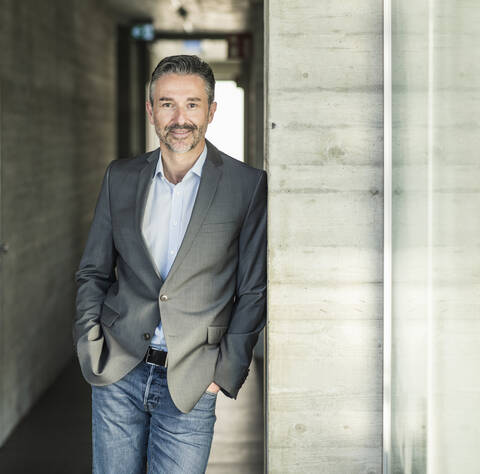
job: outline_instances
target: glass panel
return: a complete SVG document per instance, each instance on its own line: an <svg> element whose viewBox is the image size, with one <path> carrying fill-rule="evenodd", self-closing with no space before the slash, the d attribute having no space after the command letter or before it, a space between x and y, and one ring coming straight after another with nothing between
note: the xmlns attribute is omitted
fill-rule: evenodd
<svg viewBox="0 0 480 474"><path fill-rule="evenodd" d="M480 162L478 156L480 138L480 2L469 0L392 0L392 159L393 163L392 246L392 403L391 436L392 444L390 473L466 474L479 472L478 450L480 435L480 313Z"/></svg>

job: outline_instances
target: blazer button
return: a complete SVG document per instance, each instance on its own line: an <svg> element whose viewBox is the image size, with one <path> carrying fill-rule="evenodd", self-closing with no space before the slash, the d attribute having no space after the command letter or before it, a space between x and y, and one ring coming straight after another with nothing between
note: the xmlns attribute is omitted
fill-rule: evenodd
<svg viewBox="0 0 480 474"><path fill-rule="evenodd" d="M150 333L144 333L143 337L144 337L145 340L149 340L151 337Z"/></svg>
<svg viewBox="0 0 480 474"><path fill-rule="evenodd" d="M163 303L164 302L168 300L168 296L166 294L162 294L160 297L160 299Z"/></svg>

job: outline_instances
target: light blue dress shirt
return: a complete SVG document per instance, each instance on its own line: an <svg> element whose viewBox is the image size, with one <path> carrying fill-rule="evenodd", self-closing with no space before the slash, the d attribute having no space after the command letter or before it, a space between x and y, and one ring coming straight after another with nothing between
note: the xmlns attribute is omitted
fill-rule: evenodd
<svg viewBox="0 0 480 474"><path fill-rule="evenodd" d="M167 180L164 173L161 152L151 186L148 194L142 226L143 236L159 273L164 280L168 274L183 240L191 215L197 194L203 167L207 153L206 145L198 159L180 182L175 185ZM157 349L167 350L161 322L156 329L150 345Z"/></svg>

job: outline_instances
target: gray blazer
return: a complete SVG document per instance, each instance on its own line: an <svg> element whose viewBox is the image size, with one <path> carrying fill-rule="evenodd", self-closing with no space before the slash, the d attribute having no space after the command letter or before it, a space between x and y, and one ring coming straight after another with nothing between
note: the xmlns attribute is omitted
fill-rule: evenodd
<svg viewBox="0 0 480 474"><path fill-rule="evenodd" d="M191 410L212 381L216 382L228 396L235 398L247 375L253 348L264 325L266 308L266 204L267 188L266 173L248 166L224 154L207 141L207 156L191 218L183 241L167 278L162 281L142 236L141 227L147 196L159 156L159 149L132 159L114 161L107 167L86 246L76 277L78 286L76 316L73 331L79 362L85 379L92 385L107 385L119 380L143 359L156 326L161 320L168 349L167 372L168 387L175 405L184 413Z"/></svg>

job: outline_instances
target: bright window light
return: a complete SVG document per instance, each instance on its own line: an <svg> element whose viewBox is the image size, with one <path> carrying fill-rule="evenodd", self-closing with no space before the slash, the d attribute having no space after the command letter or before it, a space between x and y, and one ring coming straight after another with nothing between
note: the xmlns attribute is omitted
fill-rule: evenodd
<svg viewBox="0 0 480 474"><path fill-rule="evenodd" d="M238 87L234 81L217 81L215 92L215 100L218 104L216 113L212 122L208 128L206 136L218 149L239 160L244 161L244 92L242 88Z"/></svg>

